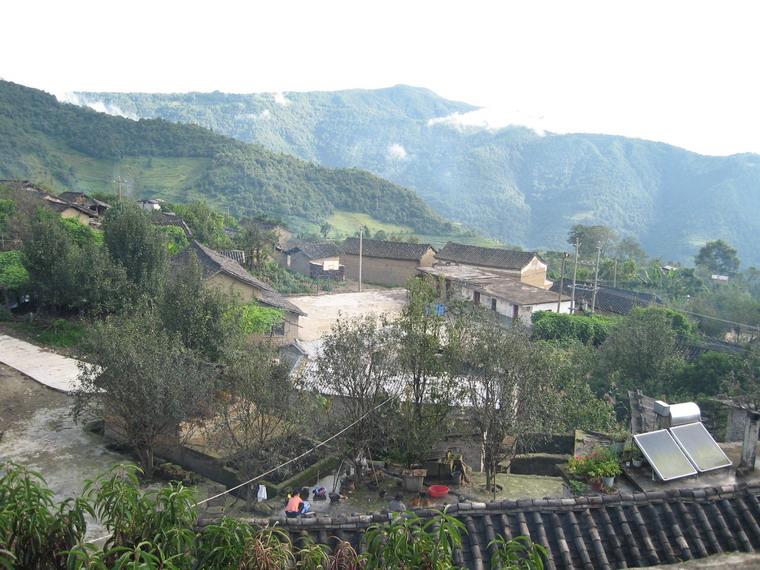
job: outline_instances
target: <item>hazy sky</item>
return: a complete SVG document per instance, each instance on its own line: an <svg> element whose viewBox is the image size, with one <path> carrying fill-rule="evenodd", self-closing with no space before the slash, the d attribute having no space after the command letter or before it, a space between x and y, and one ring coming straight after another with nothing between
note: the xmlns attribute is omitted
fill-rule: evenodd
<svg viewBox="0 0 760 570"><path fill-rule="evenodd" d="M492 124L519 123L554 132L597 132L659 140L706 154L760 153L760 74L760 2L723 0L549 1L463 0L459 2L407 0L247 0L200 2L165 0L119 2L72 0L4 1L0 47L0 78L60 95L67 91L132 91L153 92L218 91L240 93L378 88L402 83L427 88L446 98L486 107Z"/></svg>

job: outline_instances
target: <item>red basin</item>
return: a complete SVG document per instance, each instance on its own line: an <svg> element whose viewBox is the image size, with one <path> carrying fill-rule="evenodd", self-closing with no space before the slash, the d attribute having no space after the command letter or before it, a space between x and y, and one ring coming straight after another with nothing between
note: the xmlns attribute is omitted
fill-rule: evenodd
<svg viewBox="0 0 760 570"><path fill-rule="evenodd" d="M448 487L440 485L433 485L429 487L429 493L431 497L436 498L441 498L445 496L449 493L450 489Z"/></svg>

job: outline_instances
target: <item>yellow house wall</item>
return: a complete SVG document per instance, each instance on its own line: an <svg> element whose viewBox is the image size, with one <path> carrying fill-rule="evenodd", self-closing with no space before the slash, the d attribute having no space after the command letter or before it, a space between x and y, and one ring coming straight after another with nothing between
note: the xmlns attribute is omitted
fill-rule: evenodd
<svg viewBox="0 0 760 570"><path fill-rule="evenodd" d="M420 265L416 261L396 260L381 258L371 258L363 256L362 281L368 283L373 283L385 285L395 285L400 286L405 284L408 278L417 274L416 268ZM343 254L340 259L345 268L345 275L347 279L358 280L359 276L359 256Z"/></svg>

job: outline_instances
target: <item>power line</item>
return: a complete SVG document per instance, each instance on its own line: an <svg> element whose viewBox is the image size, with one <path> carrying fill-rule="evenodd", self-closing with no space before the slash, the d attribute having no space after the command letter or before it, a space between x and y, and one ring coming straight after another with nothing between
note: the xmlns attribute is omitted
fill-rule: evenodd
<svg viewBox="0 0 760 570"><path fill-rule="evenodd" d="M388 398L374 407L359 418L344 428L300 455L290 459L279 465L246 481L206 499L196 502L193 506L199 506L205 503L230 493L234 491L266 476L279 469L304 457L338 437L363 420L378 409L398 397L394 395ZM112 535L109 535L88 541L94 543L108 538Z"/></svg>

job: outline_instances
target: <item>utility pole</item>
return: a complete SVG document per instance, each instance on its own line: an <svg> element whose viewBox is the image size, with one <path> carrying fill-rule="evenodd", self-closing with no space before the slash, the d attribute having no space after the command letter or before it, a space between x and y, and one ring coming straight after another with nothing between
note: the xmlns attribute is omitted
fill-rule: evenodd
<svg viewBox="0 0 760 570"><path fill-rule="evenodd" d="M616 282L617 270L617 260L618 259L614 258L614 266L613 283L613 287L615 287L617 286Z"/></svg>
<svg viewBox="0 0 760 570"><path fill-rule="evenodd" d="M597 244L597 256L595 273L592 300L591 313L592 318L595 311L595 302L597 293L599 265L600 261L601 244Z"/></svg>
<svg viewBox="0 0 760 570"><path fill-rule="evenodd" d="M574 314L576 306L575 301L576 280L577 276L577 271L578 259L580 243L578 239L576 239L575 248L574 268L573 277L573 281L571 299L571 314Z"/></svg>
<svg viewBox="0 0 760 570"><path fill-rule="evenodd" d="M561 273L557 304L557 313L559 314L561 311L561 298L563 293L564 279L565 268L566 260L569 256L568 252L563 252Z"/></svg>
<svg viewBox="0 0 760 570"><path fill-rule="evenodd" d="M363 235L364 227L365 226L361 225L359 231L360 231L359 254L359 272L358 287L358 291L361 292L362 290L362 278L363 244Z"/></svg>

